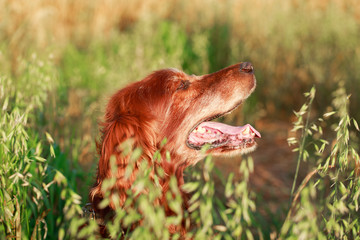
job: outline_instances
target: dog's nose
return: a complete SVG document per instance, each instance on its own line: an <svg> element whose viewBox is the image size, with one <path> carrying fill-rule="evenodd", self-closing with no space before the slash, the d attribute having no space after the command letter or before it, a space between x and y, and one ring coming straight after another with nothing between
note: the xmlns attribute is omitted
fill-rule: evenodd
<svg viewBox="0 0 360 240"><path fill-rule="evenodd" d="M240 71L244 72L249 73L253 72L253 67L251 63L249 62L244 62L240 64Z"/></svg>

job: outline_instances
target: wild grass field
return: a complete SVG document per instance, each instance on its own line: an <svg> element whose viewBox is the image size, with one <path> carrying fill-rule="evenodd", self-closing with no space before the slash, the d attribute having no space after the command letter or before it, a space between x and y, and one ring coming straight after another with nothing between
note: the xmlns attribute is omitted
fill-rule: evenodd
<svg viewBox="0 0 360 240"><path fill-rule="evenodd" d="M107 224L112 239L170 239L166 226L180 223L182 219L192 226L188 236L194 239L360 239L360 193L359 122L360 116L360 6L356 0L271 1L218 0L124 1L106 0L48 1L2 0L0 6L0 239L97 239L97 223L81 217L83 207L88 201L88 193L96 173L97 156L95 142L99 135L98 123L101 119L107 100L114 91L158 69L172 67L178 68L190 74L203 75L241 61L249 61L253 63L257 80L257 89L241 108L222 120L228 123L241 125L248 121L262 133L258 149L250 155L231 159L214 159L210 156L193 168L188 169L185 190L192 193L189 212L180 213L181 199L174 197L172 207L177 216L165 217L164 209L151 203L161 194L148 179L149 170L144 166L133 188L146 188L151 194L138 197L130 196L127 205L118 209L114 222ZM132 231L122 231L140 219L143 224ZM176 197L179 190L174 178L170 189ZM80 228L86 221L88 226Z"/></svg>

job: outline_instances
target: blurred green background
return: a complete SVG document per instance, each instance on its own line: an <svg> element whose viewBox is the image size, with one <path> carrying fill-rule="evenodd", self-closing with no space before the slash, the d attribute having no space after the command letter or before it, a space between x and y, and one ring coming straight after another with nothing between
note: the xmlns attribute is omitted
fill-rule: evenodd
<svg viewBox="0 0 360 240"><path fill-rule="evenodd" d="M54 0L50 1L4 0L0 3L0 105L5 110L16 108L32 114L24 125L32 131L31 138L46 139L46 132L52 136L57 160L52 164L68 178L70 186L82 196L82 201L86 202L89 187L94 180L97 160L95 141L99 136L98 123L101 119L107 101L112 93L129 83L143 78L154 70L171 67L178 68L189 74L203 75L242 61L248 61L253 63L257 80L257 89L242 107L223 121L233 124L250 123L262 132L263 138L259 143L258 153L254 153L255 169L253 184L258 190L266 186L264 198L270 200L276 195L274 206L269 207L270 211L276 211L279 207L278 196L288 197L295 166L294 156L286 142L293 119L293 109L298 110L304 101L303 93L315 85L317 89L317 96L313 104L313 112L331 112L332 93L343 84L350 97L349 112L355 119L359 119L360 88L360 5L357 0L293 0L289 1L271 0L256 0L252 1L238 0L149 0L145 1L105 0ZM227 175L241 159L229 160L217 159L215 164Z"/></svg>

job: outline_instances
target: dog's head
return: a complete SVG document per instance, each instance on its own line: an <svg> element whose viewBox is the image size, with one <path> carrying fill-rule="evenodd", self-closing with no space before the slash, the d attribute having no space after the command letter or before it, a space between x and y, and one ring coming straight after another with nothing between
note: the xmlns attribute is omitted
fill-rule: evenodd
<svg viewBox="0 0 360 240"><path fill-rule="evenodd" d="M143 150L143 158L147 159L150 165L155 152L161 148L162 141L166 138L168 143L161 149L162 160L160 164L167 176L175 174L180 186L183 181L182 176L184 168L202 159L206 154L201 150L206 144L207 154L222 154L226 153L241 154L254 150L256 146L254 138L261 136L254 128L249 125L235 127L220 123L210 121L231 112L249 96L256 86L256 82L252 65L245 62L228 67L215 73L201 76L188 75L181 71L174 69L167 69L154 72L143 80L132 84L114 94L109 101L102 127L102 136L98 144L98 150L100 157L96 182L90 192L90 198L97 213L105 216L109 210L101 210L96 207L103 197L102 183L104 179L115 177L116 181L111 191L118 193L120 205L126 201L126 190L130 189L136 177L138 162L134 163L130 176L125 177L125 171L130 162L130 158L123 151L121 144L130 140L132 148L139 147ZM110 159L113 155L115 159L116 169L110 170ZM167 177L161 180L162 190L166 192ZM168 150L172 161L167 161L164 155ZM110 208L114 209L115 205L111 201Z"/></svg>
<svg viewBox="0 0 360 240"><path fill-rule="evenodd" d="M165 137L167 141L165 149L169 151L174 158L192 165L203 158L204 154L200 150L204 145L208 146L207 153L215 154L231 153L240 154L252 151L257 146L253 138L261 136L250 124L242 127L236 127L209 121L231 112L247 98L255 88L256 84L253 67L250 63L245 62L225 68L215 73L201 76L188 75L176 69L167 69L156 71L141 81L132 84L116 93L111 99L107 107L105 123L112 123L116 129L112 132L113 136L109 136L107 128L103 130L104 134L100 154L109 157L120 143L129 138L133 138L137 146L141 147L150 159L162 141ZM109 128L109 124L105 124L105 127Z"/></svg>

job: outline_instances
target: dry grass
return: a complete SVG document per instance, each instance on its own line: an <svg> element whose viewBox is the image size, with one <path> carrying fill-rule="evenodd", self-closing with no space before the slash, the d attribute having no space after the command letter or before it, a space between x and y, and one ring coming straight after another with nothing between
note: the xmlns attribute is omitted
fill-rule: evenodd
<svg viewBox="0 0 360 240"><path fill-rule="evenodd" d="M285 14L291 13L295 10L304 11L324 11L330 4L353 16L360 23L360 6L356 0L343 1L339 0L300 1L296 0L284 2L277 0L266 1L262 0L256 0L251 2L244 0L229 1L223 0L187 0L183 1L177 0L149 0L145 1L137 0L130 1L124 0L55 0L51 1L37 0L30 1L22 0L4 0L0 2L1 37L10 41L11 47L19 52L27 48L27 44L32 43L41 48L54 44L58 46L64 46L70 41L82 44L87 42L94 38L108 38L113 32L126 28L140 19L151 17L163 19L173 19L186 25L188 30L213 26L217 22L232 21L233 29L235 34L242 34L241 29L254 19L259 19L258 26L253 24L250 28L257 32L264 25L268 24L270 13L281 11ZM271 34L261 30L258 34Z"/></svg>
<svg viewBox="0 0 360 240"><path fill-rule="evenodd" d="M0 20L2 23L0 26L0 39L8 41L9 47L11 54L13 71L16 68L18 56L24 55L29 48L34 46L39 49L43 49L49 47L54 47L53 52L56 56L60 56L65 46L70 42L74 43L79 46L83 46L95 39L108 39L114 31L118 31L127 27L139 19L151 13L158 16L164 16L164 9L168 4L165 0L159 1L151 0L146 2L138 0L133 1L115 0L95 1L97 0L79 0L75 1L67 0L60 0L50 1L36 0L32 1L20 0L15 1L9 0L0 1Z"/></svg>
<svg viewBox="0 0 360 240"><path fill-rule="evenodd" d="M330 78L331 83L337 82L336 78L356 78L357 73L343 73L344 66L355 67L360 61L356 56L360 51L360 45L350 41L357 38L358 27L360 23L360 6L356 0L341 1L335 0L300 1L260 0L249 1L243 0L184 0L160 0L135 1L121 0L55 0L51 1L37 0L32 1L20 0L2 0L0 4L0 38L9 50L11 73L16 74L20 56L26 55L35 48L47 53L51 51L55 59L61 60L65 49L70 43L82 49L96 41L108 42L119 32L129 29L137 22L156 22L152 26L151 32L161 20L171 20L184 28L192 39L193 33L210 32L210 38L205 40L215 47L215 56L208 56L209 60L215 59L206 70L211 71L232 63L233 59L250 60L260 69L268 74L266 78L271 79L271 86L265 82L262 94L274 98L282 91L290 87L302 92L309 88L314 80L323 84ZM270 100L265 109L273 114L281 105ZM289 94L283 97L283 101L296 106L301 104ZM322 67L326 65L331 72L327 77ZM146 29L137 29L137 31L150 31ZM281 89L272 90L274 85ZM315 65L309 62L316 61ZM329 53L330 47L333 52Z"/></svg>

